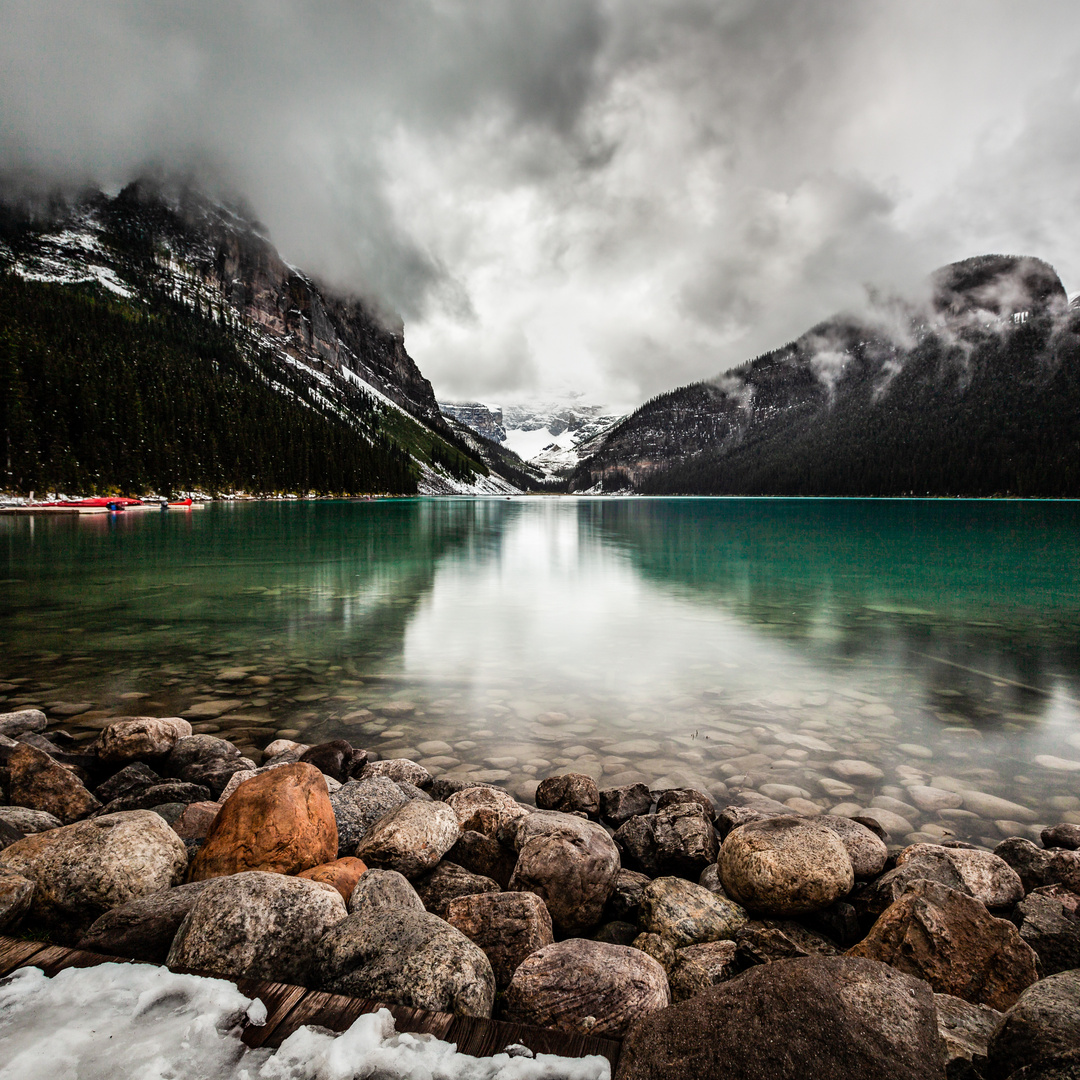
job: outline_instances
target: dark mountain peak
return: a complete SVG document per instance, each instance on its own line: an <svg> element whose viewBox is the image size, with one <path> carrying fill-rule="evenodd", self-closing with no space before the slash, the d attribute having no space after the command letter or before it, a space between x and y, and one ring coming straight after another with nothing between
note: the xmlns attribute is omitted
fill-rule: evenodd
<svg viewBox="0 0 1080 1080"><path fill-rule="evenodd" d="M976 312L986 312L1001 318L1026 311L1034 313L1056 305L1065 306L1067 302L1066 292L1054 268L1043 260L1029 256L1003 255L982 255L941 267L931 277L934 309L942 314L961 315Z"/></svg>

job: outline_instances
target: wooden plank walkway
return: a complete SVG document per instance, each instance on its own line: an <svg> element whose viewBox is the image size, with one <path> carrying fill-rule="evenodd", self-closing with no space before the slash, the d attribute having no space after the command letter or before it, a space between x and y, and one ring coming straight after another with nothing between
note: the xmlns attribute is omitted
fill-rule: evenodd
<svg viewBox="0 0 1080 1080"><path fill-rule="evenodd" d="M460 1053L476 1056L492 1056L512 1044L523 1044L535 1053L557 1054L565 1057L604 1056L610 1061L613 1076L622 1045L619 1039L594 1037L506 1022L458 1016L323 992L295 985L244 979L229 979L248 997L261 999L267 1008L267 1023L261 1027L247 1027L242 1038L249 1047L275 1047L303 1025L316 1025L338 1032L346 1030L359 1016L385 1007L394 1015L397 1031L432 1034L439 1039L456 1044ZM106 963L132 963L131 959L0 936L0 979L23 966L40 967L49 978L65 969L86 967ZM227 979L209 972L186 972Z"/></svg>

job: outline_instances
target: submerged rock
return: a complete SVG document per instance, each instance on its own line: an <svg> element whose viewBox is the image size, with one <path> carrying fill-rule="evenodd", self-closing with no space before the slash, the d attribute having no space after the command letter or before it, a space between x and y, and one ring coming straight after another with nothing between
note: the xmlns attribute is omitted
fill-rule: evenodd
<svg viewBox="0 0 1080 1080"><path fill-rule="evenodd" d="M515 971L507 991L501 1015L506 1020L592 1035L623 1035L629 1026L643 1015L666 1007L670 1000L667 978L662 966L639 949L573 938L544 947L526 958Z"/></svg>

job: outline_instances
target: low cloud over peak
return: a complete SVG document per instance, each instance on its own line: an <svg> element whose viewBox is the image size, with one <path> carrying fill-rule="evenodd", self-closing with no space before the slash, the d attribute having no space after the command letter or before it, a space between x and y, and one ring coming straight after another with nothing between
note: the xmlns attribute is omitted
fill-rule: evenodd
<svg viewBox="0 0 1080 1080"><path fill-rule="evenodd" d="M679 383L710 376L802 332L832 311L859 302L867 283L891 290L916 288L936 265L988 251L1020 251L1052 262L1071 291L1080 279L1080 140L1080 23L1069 0L1043 0L1022 9L1000 0L882 4L839 0L550 0L542 4L454 0L254 0L232 5L0 0L0 171L115 186L148 168L201 176L246 198L288 260L402 313L411 350L442 396L514 399L572 383L605 405L628 406Z"/></svg>

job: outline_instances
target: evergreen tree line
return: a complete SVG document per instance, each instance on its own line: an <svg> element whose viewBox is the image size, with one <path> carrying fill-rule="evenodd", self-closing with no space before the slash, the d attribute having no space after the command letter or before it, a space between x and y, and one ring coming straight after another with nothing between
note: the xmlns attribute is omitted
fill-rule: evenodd
<svg viewBox="0 0 1080 1080"><path fill-rule="evenodd" d="M2 273L0 287L0 487L21 492L55 490L83 493L209 491L356 493L417 491L415 468L408 454L378 432L380 406L372 402L368 415L353 404L347 420L322 407L312 394L315 383L263 353L242 353L221 316L203 315L171 301L159 291L144 308L102 295L95 287L48 285Z"/></svg>

